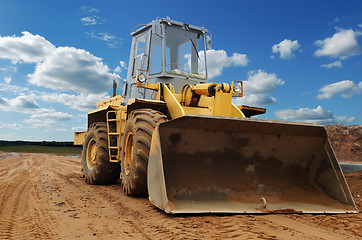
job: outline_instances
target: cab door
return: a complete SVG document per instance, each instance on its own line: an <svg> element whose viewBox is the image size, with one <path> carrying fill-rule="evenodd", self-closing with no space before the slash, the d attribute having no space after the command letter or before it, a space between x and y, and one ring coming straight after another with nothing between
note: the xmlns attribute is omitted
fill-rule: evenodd
<svg viewBox="0 0 362 240"><path fill-rule="evenodd" d="M134 47L134 54L133 65L132 78L135 79L137 71L137 70L141 69L148 70L149 50L149 36L148 32L146 32L136 37Z"/></svg>
<svg viewBox="0 0 362 240"><path fill-rule="evenodd" d="M137 88L134 84L136 80L136 76L139 69L148 70L149 54L150 33L150 29L138 34L133 38L130 62L130 67L128 72L127 83L127 93L126 100L133 98L145 98L145 89Z"/></svg>

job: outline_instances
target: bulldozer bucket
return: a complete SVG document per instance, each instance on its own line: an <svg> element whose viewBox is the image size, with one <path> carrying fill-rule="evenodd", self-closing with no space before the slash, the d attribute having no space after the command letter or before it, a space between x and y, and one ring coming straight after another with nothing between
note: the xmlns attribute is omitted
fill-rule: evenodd
<svg viewBox="0 0 362 240"><path fill-rule="evenodd" d="M149 199L154 205L168 213L358 213L357 209L333 151L327 137L324 127L316 124L309 124L225 117L187 115L182 117L162 123L156 128L153 134L148 167L148 183Z"/></svg>

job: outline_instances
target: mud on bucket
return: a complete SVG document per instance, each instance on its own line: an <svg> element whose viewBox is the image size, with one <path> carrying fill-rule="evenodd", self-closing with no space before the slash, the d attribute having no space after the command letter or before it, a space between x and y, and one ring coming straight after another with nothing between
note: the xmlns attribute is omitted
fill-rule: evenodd
<svg viewBox="0 0 362 240"><path fill-rule="evenodd" d="M150 201L159 208L169 213L202 213L206 212L237 213L296 212L301 213L336 213L357 212L356 208L345 180L326 135L324 127L318 125L236 118L195 116L188 115L183 117L162 123L156 129L153 135L148 168L148 188Z"/></svg>

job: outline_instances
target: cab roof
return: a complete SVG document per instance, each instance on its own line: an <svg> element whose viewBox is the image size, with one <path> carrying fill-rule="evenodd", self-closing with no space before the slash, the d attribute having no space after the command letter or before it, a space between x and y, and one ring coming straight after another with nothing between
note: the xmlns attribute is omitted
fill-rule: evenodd
<svg viewBox="0 0 362 240"><path fill-rule="evenodd" d="M172 25L180 27L187 26L190 30L199 31L205 33L209 31L203 27L199 27L191 25L184 23L178 21L172 20L169 18L159 18L159 17L147 24L141 24L137 26L132 29L131 36L137 35L139 33L153 26L161 26L159 25L166 23L164 24Z"/></svg>

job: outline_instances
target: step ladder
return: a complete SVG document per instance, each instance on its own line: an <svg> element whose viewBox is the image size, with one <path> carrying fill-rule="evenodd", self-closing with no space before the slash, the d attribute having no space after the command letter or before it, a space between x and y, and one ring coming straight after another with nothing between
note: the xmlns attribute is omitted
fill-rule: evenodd
<svg viewBox="0 0 362 240"><path fill-rule="evenodd" d="M120 133L117 130L116 122L120 120L117 117L116 111L108 111L106 115L107 124L108 142L109 161L112 162L119 162L119 148L120 146L119 141L119 137ZM115 130L111 132L110 123L114 122L115 128ZM114 114L115 116L115 118L110 118L109 114ZM116 139L114 143L113 144L111 140L113 140ZM115 152L118 154L111 154ZM114 150L116 151L111 151Z"/></svg>

